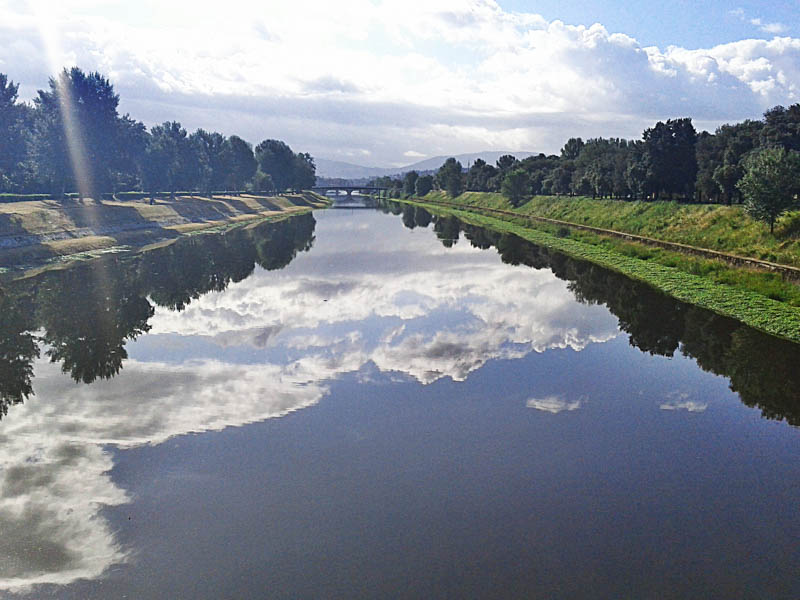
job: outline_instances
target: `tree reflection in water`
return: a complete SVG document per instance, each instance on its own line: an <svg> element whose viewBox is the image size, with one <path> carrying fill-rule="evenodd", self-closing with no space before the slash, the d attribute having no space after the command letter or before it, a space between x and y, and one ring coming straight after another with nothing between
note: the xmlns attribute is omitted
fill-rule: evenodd
<svg viewBox="0 0 800 600"><path fill-rule="evenodd" d="M760 409L764 418L787 421L790 425L800 425L800 345L765 334L726 317L673 299L654 288L588 262L575 260L565 255L531 243L513 235L467 224L453 217L438 217L419 207L406 211L408 205L386 202L382 209L393 214L402 214L404 224L409 228L426 227L432 222L437 236L448 249L462 232L471 245L481 249L496 248L504 263L550 270L559 278L568 282L568 287L580 303L604 305L619 319L619 328L628 334L630 344L644 352L670 357L677 351L695 360L702 369L728 378L731 391L737 392L744 404Z"/></svg>
<svg viewBox="0 0 800 600"><path fill-rule="evenodd" d="M179 312L205 293L224 290L232 282L241 281L252 273L257 265L268 270L284 268L299 253L312 247L315 221L311 213L278 222L234 230L222 235L200 235L178 241L164 248L130 256L110 256L70 268L46 273L38 277L14 282L0 292L0 417L6 415L10 406L22 402L32 394L33 363L40 355L40 344L52 362L61 362L62 371L70 374L75 381L89 384L98 379L108 379L119 373L127 356L125 344L151 329L148 323L154 313L156 304Z"/></svg>
<svg viewBox="0 0 800 600"><path fill-rule="evenodd" d="M309 214L275 223L235 230L224 235L203 235L181 240L164 248L128 257L109 257L10 285L0 297L0 417L32 394L33 361L40 356L40 343L51 362L57 362L76 381L87 383L116 376L127 357L125 343L148 331L155 304L179 312L205 293L225 290L230 283L244 280L258 266L269 271L286 267L298 253L311 249L316 220ZM644 352L670 357L677 352L694 359L702 369L729 378L730 387L746 405L759 408L764 417L800 426L800 346L767 335L725 317L675 300L651 287L595 265L570 258L510 235L467 224L453 217L438 217L419 207L385 201L380 210L400 216L406 228L432 227L444 246L452 247L461 234L477 249L496 248L504 263L549 270L564 281L580 303L604 305L619 319L619 328L628 334L630 344Z"/></svg>

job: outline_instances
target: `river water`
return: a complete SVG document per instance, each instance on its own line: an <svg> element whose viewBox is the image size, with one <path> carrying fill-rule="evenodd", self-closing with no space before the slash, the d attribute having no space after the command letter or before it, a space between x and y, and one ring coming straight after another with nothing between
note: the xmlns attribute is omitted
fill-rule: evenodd
<svg viewBox="0 0 800 600"><path fill-rule="evenodd" d="M133 598L800 598L800 352L795 345L771 338L721 317L674 301L636 282L521 241L397 204L381 210L333 210L220 235L199 236L136 256L112 256L5 287L0 335L0 597Z"/></svg>

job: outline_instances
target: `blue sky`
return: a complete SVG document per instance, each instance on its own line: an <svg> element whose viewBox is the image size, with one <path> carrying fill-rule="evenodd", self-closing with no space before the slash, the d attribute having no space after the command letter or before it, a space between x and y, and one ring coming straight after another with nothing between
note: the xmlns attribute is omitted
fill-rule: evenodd
<svg viewBox="0 0 800 600"><path fill-rule="evenodd" d="M766 2L732 2L716 0L706 0L702 2L683 0L660 1L644 0L638 2L600 1L571 2L560 0L506 0L499 3L505 10L538 13L550 20L558 19L568 23L581 23L589 25L595 22L603 24L609 31L625 33L635 38L644 46L655 45L665 47L672 45L695 48L707 47L753 37L770 38L774 35L761 29L764 25L777 23L787 27L782 35L797 35L800 24L800 3L796 1ZM750 22L760 18L761 27Z"/></svg>
<svg viewBox="0 0 800 600"><path fill-rule="evenodd" d="M635 139L658 119L691 116L697 128L712 130L722 123L760 117L767 108L800 102L800 39L798 2L762 4L753 2L585 2L496 0L351 0L343 3L303 0L289 2L148 0L64 0L60 2L0 0L0 71L19 83L22 97L28 101L60 68L76 65L108 75L121 97L121 110L150 125L175 119L191 131L200 127L241 136L255 144L268 137L286 140L296 151L309 151L315 156L373 166L399 166L429 156L493 150L557 152L568 137L620 136Z"/></svg>

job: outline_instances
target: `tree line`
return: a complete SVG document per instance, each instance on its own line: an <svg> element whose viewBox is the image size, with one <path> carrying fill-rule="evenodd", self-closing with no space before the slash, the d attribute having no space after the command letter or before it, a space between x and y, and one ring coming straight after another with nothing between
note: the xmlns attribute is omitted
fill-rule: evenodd
<svg viewBox="0 0 800 600"><path fill-rule="evenodd" d="M773 226L775 221L784 211L797 205L797 195L800 190L800 103L787 108L777 106L765 112L763 119L719 126L713 134L705 131L698 134L689 118L670 119L645 129L640 140L601 137L584 140L578 137L567 140L559 155L540 154L519 160L512 155L504 155L492 166L479 158L466 168L454 158L447 159L434 175L421 175L412 171L399 178L379 181L397 197L404 195L424 195L431 189L439 189L454 197L465 191L502 192L515 207L535 195L585 196L633 200L656 200L663 199L709 203L744 203L751 214Z"/></svg>
<svg viewBox="0 0 800 600"><path fill-rule="evenodd" d="M76 66L50 79L47 89L38 91L32 103L20 102L18 94L19 85L0 72L0 193L23 194L41 193L61 195L71 193L99 198L101 194L128 191L159 193L196 190L206 193L223 190L266 192L307 189L315 185L315 162L309 153L294 153L284 141L267 138L254 147L237 135L226 136L200 129L190 134L178 121L168 121L150 128L126 114L118 114L119 97L108 78L97 72L86 73Z"/></svg>

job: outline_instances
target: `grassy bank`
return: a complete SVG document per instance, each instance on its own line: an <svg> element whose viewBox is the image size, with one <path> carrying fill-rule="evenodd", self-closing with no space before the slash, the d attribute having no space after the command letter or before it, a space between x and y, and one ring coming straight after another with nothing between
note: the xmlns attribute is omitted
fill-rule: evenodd
<svg viewBox="0 0 800 600"><path fill-rule="evenodd" d="M744 213L741 206L691 205L662 201L655 202L610 200L575 197L536 196L518 208L514 209L500 193L467 192L456 198L451 198L442 192L432 192L426 198L436 201L447 201L473 206L515 211L513 212L625 232L670 242L674 242L794 266L800 266L800 213L791 213L783 217L776 225L775 235L770 235L768 226L752 219Z"/></svg>
<svg viewBox="0 0 800 600"><path fill-rule="evenodd" d="M545 226L541 228L488 216L465 210L445 208L420 201L413 201L434 213L454 215L469 223L488 227L497 231L513 233L528 241L560 251L575 258L587 260L649 284L682 301L690 303L736 319L761 331L800 343L800 310L786 303L772 299L763 294L739 285L721 285L702 273L696 274L678 265L662 264L650 256L624 251L620 242L603 243L599 235L592 239L586 235L577 237ZM662 258L669 259L669 254L659 250L641 247L642 252L650 249L655 253L662 252ZM694 260L678 256L675 260ZM698 263L711 262L697 259ZM751 274L757 276L769 274Z"/></svg>
<svg viewBox="0 0 800 600"><path fill-rule="evenodd" d="M0 267L17 268L49 262L84 258L101 253L139 247L199 232L311 210L326 205L328 201L312 192L277 196L259 196L255 195L203 197L197 196L178 196L174 199L158 197L153 205L148 199L93 201L69 200L65 203L43 200L0 205Z"/></svg>

